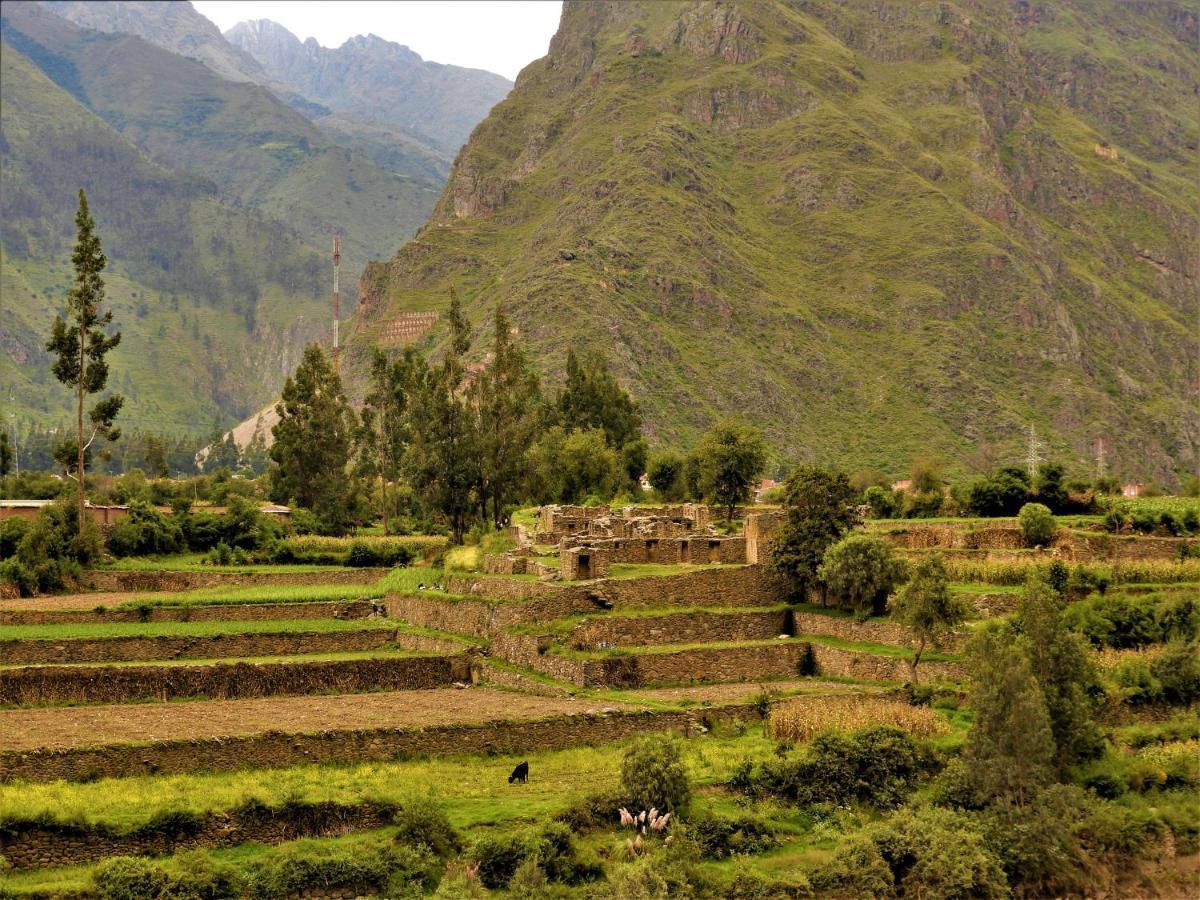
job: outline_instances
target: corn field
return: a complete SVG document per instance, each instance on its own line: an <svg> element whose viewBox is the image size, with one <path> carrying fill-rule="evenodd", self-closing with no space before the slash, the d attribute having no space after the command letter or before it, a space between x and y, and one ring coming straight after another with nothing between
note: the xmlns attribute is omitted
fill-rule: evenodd
<svg viewBox="0 0 1200 900"><path fill-rule="evenodd" d="M1108 579L1112 584L1200 582L1200 559L1189 559L1184 561L1163 560L1119 561L1112 563L1066 563L1072 571L1079 569ZM1044 559L1014 560L981 560L957 559L950 557L944 562L951 581L1000 585L1022 585L1032 576L1043 578L1047 575L1051 562Z"/></svg>
<svg viewBox="0 0 1200 900"><path fill-rule="evenodd" d="M794 698L774 706L768 721L769 735L775 739L804 744L823 731L851 732L878 725L891 725L916 736L928 737L946 734L950 727L937 712L927 707L920 707L897 701L851 695L842 697L811 696Z"/></svg>

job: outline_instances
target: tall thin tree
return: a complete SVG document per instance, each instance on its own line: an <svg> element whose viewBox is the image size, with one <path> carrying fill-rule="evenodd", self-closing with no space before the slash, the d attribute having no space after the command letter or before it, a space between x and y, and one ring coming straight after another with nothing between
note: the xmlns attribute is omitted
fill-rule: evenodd
<svg viewBox="0 0 1200 900"><path fill-rule="evenodd" d="M84 190L78 191L77 238L72 256L74 283L67 297L66 319L56 316L46 349L57 356L51 369L58 380L76 392L76 437L73 448L68 440L55 449L55 457L71 475L71 456L74 449L74 476L78 483L78 527L83 528L85 509L85 455L97 436L114 442L121 434L112 424L124 401L123 397L115 393L96 403L87 414L92 428L91 435L85 439L84 408L87 394L97 393L105 387L109 369L104 356L120 343L120 332L108 336L105 329L112 323L112 311L102 311L106 288L101 274L107 262L97 235Z"/></svg>

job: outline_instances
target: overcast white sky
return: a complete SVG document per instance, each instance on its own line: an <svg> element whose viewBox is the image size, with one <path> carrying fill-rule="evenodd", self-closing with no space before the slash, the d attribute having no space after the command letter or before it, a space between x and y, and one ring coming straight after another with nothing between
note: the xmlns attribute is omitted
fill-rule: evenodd
<svg viewBox="0 0 1200 900"><path fill-rule="evenodd" d="M545 54L559 21L562 0L350 0L193 0L193 6L223 31L244 20L268 18L283 25L302 40L312 37L323 46L335 48L352 36L372 33L411 48L426 60L489 70L514 79L522 67Z"/></svg>

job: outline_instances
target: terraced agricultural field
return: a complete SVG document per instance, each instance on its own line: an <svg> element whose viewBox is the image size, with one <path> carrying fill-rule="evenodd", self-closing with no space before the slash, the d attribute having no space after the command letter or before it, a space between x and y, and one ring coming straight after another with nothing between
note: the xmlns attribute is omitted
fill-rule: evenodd
<svg viewBox="0 0 1200 900"><path fill-rule="evenodd" d="M601 580L571 583L414 566L358 583L212 585L183 591L123 592L6 602L0 618L0 848L12 868L0 875L0 890L19 897L94 896L112 855L140 857L166 880L194 871L233 871L244 895L278 896L281 873L318 872L330 895L394 896L388 880L404 870L405 816L431 804L446 815L460 842L436 867L449 886L496 841L533 842L556 816L569 821L578 857L615 872L629 856L609 796L621 779L622 759L641 735L684 734L683 761L695 788L692 816L749 817L770 836L741 850L739 868L769 880L798 880L827 861L846 836L880 813L850 806L830 820L778 798L743 799L729 779L793 753L766 732L764 719L796 697L792 717L820 710L828 722L855 721L855 709L905 710L912 701L913 653L907 632L888 616L862 618L817 601L799 603L761 566L637 564ZM919 669L927 700L909 716L934 754L957 754L971 719L963 658L972 634L987 618L1012 614L1029 573L1047 573L1053 554L1031 551L1015 559L985 550L976 558L950 562L954 593L971 599L976 616L940 647L926 650ZM1158 741L1155 721L1180 716L1180 707L1157 699L1111 709L1123 742L1117 751L1137 772L1169 772L1154 801L1172 807L1193 782L1182 760L1200 728L1187 713ZM1113 579L1107 595L1165 609L1195 592L1194 561L1119 564L1096 558L1069 564ZM1093 651L1105 677L1164 658L1162 645ZM717 884L734 875L730 857L717 855L697 864ZM530 765L529 784L509 784L508 776L522 760ZM564 896L590 896L583 882L563 885Z"/></svg>

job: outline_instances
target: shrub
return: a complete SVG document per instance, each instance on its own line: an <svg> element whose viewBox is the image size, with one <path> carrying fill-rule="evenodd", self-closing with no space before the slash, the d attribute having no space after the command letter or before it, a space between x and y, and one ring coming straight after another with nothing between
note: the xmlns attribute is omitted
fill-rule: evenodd
<svg viewBox="0 0 1200 900"><path fill-rule="evenodd" d="M249 894L258 897L283 898L297 894L306 889L314 890L344 887L386 892L388 896L419 896L435 889L442 869L442 863L426 848L415 848L396 844L367 847L360 845L327 845L315 842L300 842L275 851L256 868Z"/></svg>
<svg viewBox="0 0 1200 900"><path fill-rule="evenodd" d="M682 746L678 739L652 736L637 740L624 754L621 765L620 778L622 797L628 807L635 810L655 808L660 811L673 812L677 818L687 812L691 797L691 788L689 776L682 758Z"/></svg>
<svg viewBox="0 0 1200 900"><path fill-rule="evenodd" d="M530 849L520 835L489 835L476 842L471 851L478 867L478 876L482 884L489 889L500 889L506 887L519 867L530 855Z"/></svg>
<svg viewBox="0 0 1200 900"><path fill-rule="evenodd" d="M1162 699L1171 704L1187 705L1200 700L1200 644L1193 640L1172 642L1165 652L1155 658L1150 664L1150 674L1159 682Z"/></svg>
<svg viewBox="0 0 1200 900"><path fill-rule="evenodd" d="M890 896L952 898L1001 898L1010 894L1003 868L974 821L966 814L929 806L895 812L885 821L870 826L843 845L830 863L816 873L814 882L817 889L841 896Z"/></svg>
<svg viewBox="0 0 1200 900"><path fill-rule="evenodd" d="M898 729L890 726L879 726L850 735L827 732L816 737L803 754L762 763L748 774L744 771L739 773L741 786L749 785L748 793L778 796L801 804L862 802L885 808L898 805L922 777L935 771L940 763L930 751Z"/></svg>
<svg viewBox="0 0 1200 900"><path fill-rule="evenodd" d="M728 818L705 812L689 819L686 828L688 837L695 841L702 857L710 859L721 859L743 854L759 853L771 849L779 843L774 830L759 818L746 813Z"/></svg>
<svg viewBox="0 0 1200 900"><path fill-rule="evenodd" d="M92 875L97 896L103 900L157 900L167 887L170 879L161 867L146 859L135 857L119 857L106 859L98 865Z"/></svg>
<svg viewBox="0 0 1200 900"><path fill-rule="evenodd" d="M144 501L138 500L131 505L128 516L114 526L109 536L108 549L115 556L157 555L177 552L185 545L182 530L177 521L164 515Z"/></svg>
<svg viewBox="0 0 1200 900"><path fill-rule="evenodd" d="M1057 523L1049 508L1039 503L1027 503L1021 508L1018 517L1024 543L1027 547L1047 546L1053 539L1057 531Z"/></svg>
<svg viewBox="0 0 1200 900"><path fill-rule="evenodd" d="M887 542L873 535L853 534L829 547L816 574L848 608L865 613L883 613L887 598L896 586L906 575L907 565L896 556Z"/></svg>
<svg viewBox="0 0 1200 900"><path fill-rule="evenodd" d="M461 842L447 815L432 799L423 798L407 801L394 816L394 823L397 827L395 840L399 843L411 846L424 845L440 858L446 858L461 849Z"/></svg>
<svg viewBox="0 0 1200 900"><path fill-rule="evenodd" d="M566 884L576 884L603 878L603 869L599 864L580 859L571 829L562 823L548 823L531 842L529 859L535 861L538 867L550 881Z"/></svg>
<svg viewBox="0 0 1200 900"><path fill-rule="evenodd" d="M997 804L979 818L985 841L1002 865L1010 883L1018 887L1022 896L1039 897L1075 895L1083 892L1085 857L1072 832L1072 826L1087 808L1087 797L1081 787L1054 785L1034 795L1027 805Z"/></svg>
<svg viewBox="0 0 1200 900"><path fill-rule="evenodd" d="M899 505L895 493L877 485L872 485L863 492L863 502L870 507L872 518L881 519L892 518L897 512Z"/></svg>
<svg viewBox="0 0 1200 900"><path fill-rule="evenodd" d="M0 520L0 559L6 559L15 555L18 545L30 527L29 521L21 518L14 517Z"/></svg>

